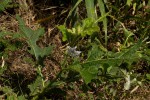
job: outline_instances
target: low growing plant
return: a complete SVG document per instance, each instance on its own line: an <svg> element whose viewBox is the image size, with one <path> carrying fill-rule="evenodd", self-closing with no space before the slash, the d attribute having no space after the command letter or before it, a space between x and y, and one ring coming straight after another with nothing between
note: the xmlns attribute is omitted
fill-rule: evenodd
<svg viewBox="0 0 150 100"><path fill-rule="evenodd" d="M97 24L96 25L96 21L90 18L86 18L88 19L85 19L78 23L76 26L71 29L66 28L66 27L67 26L63 25L58 26L58 28L62 33L62 37L63 35L62 39L63 41L67 41L68 42L70 46L76 46L78 42L79 42L81 38L83 38L87 36L91 36L94 32L99 32L99 28Z"/></svg>
<svg viewBox="0 0 150 100"><path fill-rule="evenodd" d="M19 22L19 28L21 32L21 34L19 34L19 38L25 38L26 40L26 41L31 49L32 50L28 50L28 52L34 55L38 63L38 64L42 64L42 62L45 56L49 55L51 53L53 46L50 46L42 48L37 45L37 42L40 36L44 35L44 28L40 28L36 30L35 31L25 26L25 24L23 20L18 16L17 15L17 19Z"/></svg>
<svg viewBox="0 0 150 100"><path fill-rule="evenodd" d="M26 26L25 25L24 21L18 16L16 17L19 23L19 25L20 33L13 33L4 31L6 32L1 32L1 36L0 37L5 37L3 36L9 35L13 37L11 38L19 38L19 39L21 38L25 39L28 44L28 46L32 49L27 51L29 52L29 53L35 56L36 63L38 76L37 77L37 78L34 83L29 85L30 92L31 90L30 96L26 97L27 96L23 95L23 93L21 97L17 97L17 94L16 94L13 92L11 92L15 94L15 95L14 95L16 99L18 98L22 98L22 100L28 98L35 99L34 98L34 97L32 98L32 96L36 95L44 88L44 84L45 84L43 76L41 72L42 67L44 67L43 62L45 57L49 55L52 52L53 46L50 45L50 46L42 48L37 45L37 42L40 36L44 35L44 29L42 28L39 29L34 31L35 30L33 30ZM9 48L10 48L13 46L11 45ZM8 42L6 41L5 41L6 43ZM10 96L6 97L9 98L9 97ZM2 69L1 70L2 72Z"/></svg>

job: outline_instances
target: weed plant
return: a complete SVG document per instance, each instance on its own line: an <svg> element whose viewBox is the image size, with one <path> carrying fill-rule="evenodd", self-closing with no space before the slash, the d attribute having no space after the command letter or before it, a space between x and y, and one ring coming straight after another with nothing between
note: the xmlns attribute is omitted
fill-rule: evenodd
<svg viewBox="0 0 150 100"><path fill-rule="evenodd" d="M72 0L74 4L67 17L63 25L56 25L62 35L62 42L68 45L65 49L64 56L64 60L59 65L61 66L60 70L57 74L54 79L45 81L42 70L45 67L44 62L47 56L51 56L52 51L55 46L53 45L49 45L46 47L40 47L37 43L41 36L43 36L45 32L44 28L40 28L36 30L33 30L25 25L25 22L16 14L16 18L19 24L19 33L13 33L6 31L0 32L0 57L5 58L8 54L7 50L15 51L19 48L14 44L10 45L10 41L3 39L8 35L14 39L18 39L23 38L27 44L30 49L26 51L33 56L35 65L37 76L35 80L30 84L28 86L29 92L20 94L16 92L10 87L6 85L0 87L3 95L0 97L10 100L36 100L59 99L70 99L73 97L67 97L67 92L70 90L76 90L81 91L78 96L76 94L76 99L87 99L91 100L108 99L124 99L130 94L134 93L139 87L143 87L146 82L149 86L150 76L150 55L149 28L150 24L149 17L150 10L147 8L150 8L150 1L142 0L144 1L137 1L127 0L123 1L117 0L113 1L99 0L84 0L86 1L78 0ZM79 11L81 2L85 4L86 12L84 18L78 14L81 12ZM4 60L2 58L2 64L0 70L0 75L2 76L7 69L7 67ZM10 1L5 2L0 2L0 11L4 11L8 6ZM66 22L73 17L74 13L78 19L74 21L69 28ZM75 89L75 83L78 83L79 87ZM1 76L0 81L4 81L6 80ZM141 64L142 61L145 64ZM86 98L86 94L88 95Z"/></svg>

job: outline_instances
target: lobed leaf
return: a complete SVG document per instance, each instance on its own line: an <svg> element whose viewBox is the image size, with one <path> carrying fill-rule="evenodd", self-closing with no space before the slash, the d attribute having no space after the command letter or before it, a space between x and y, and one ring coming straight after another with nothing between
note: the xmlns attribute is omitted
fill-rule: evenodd
<svg viewBox="0 0 150 100"><path fill-rule="evenodd" d="M42 86L42 79L39 75L34 82L32 84L28 85L29 90L30 88L31 93L30 94L31 96L36 94L40 92L40 86Z"/></svg>
<svg viewBox="0 0 150 100"><path fill-rule="evenodd" d="M133 62L141 57L139 53L138 52L139 49L142 45L142 40L139 40L136 44L124 51L118 52L120 53L115 53L109 56L111 57L107 58L104 58L105 54L99 47L99 46L95 44L92 45L92 49L89 51L87 60L82 63L74 64L69 67L80 73L81 76L84 80L86 84L90 83L92 79L94 79L98 77L99 76L97 76L100 71L98 70L100 69L102 70L102 74L101 72L100 74L112 77L117 77L121 77L121 71L120 71L122 63L129 63L130 66ZM118 75L119 73L119 76Z"/></svg>
<svg viewBox="0 0 150 100"><path fill-rule="evenodd" d="M25 26L25 24L23 20L18 16L16 16L16 17L19 22L19 29L20 29L22 33L22 37L26 38L28 44L31 48L31 50L29 50L30 53L34 55L35 55L36 60L39 60L40 56L42 58L45 56L50 54L52 49L52 46L47 47L43 48L40 48L36 43L38 40L40 36L44 35L44 28L42 28L35 30L35 31Z"/></svg>

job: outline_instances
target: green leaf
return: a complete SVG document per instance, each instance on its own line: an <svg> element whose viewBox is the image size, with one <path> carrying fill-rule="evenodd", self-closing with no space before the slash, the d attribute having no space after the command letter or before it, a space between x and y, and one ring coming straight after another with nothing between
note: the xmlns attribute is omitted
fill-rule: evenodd
<svg viewBox="0 0 150 100"><path fill-rule="evenodd" d="M146 74L146 77L149 81L150 79L150 74Z"/></svg>
<svg viewBox="0 0 150 100"><path fill-rule="evenodd" d="M36 30L35 30L33 35L32 38L34 41L38 41L39 37L44 35L45 31L44 32L44 28L40 28Z"/></svg>
<svg viewBox="0 0 150 100"><path fill-rule="evenodd" d="M38 76L34 82L35 83L33 83L29 85L28 86L29 90L30 88L31 93L30 94L31 96L36 94L40 92L42 85L42 77Z"/></svg>
<svg viewBox="0 0 150 100"><path fill-rule="evenodd" d="M99 59L103 58L104 54L104 52L100 49L98 45L94 44L92 44L92 48L93 49L89 50L88 55L88 60L87 58L88 61L93 60Z"/></svg>
<svg viewBox="0 0 150 100"><path fill-rule="evenodd" d="M120 69L117 65L116 67L111 66L107 69L107 73L112 77L117 75L117 77L121 77L121 74Z"/></svg>
<svg viewBox="0 0 150 100"><path fill-rule="evenodd" d="M48 55L52 53L51 52L53 48L53 46L48 46L50 47L39 48L40 55L42 58L46 56L44 55Z"/></svg>
<svg viewBox="0 0 150 100"><path fill-rule="evenodd" d="M129 32L126 28L122 29L124 30L125 36L127 38L128 38L134 35L130 30Z"/></svg>
<svg viewBox="0 0 150 100"><path fill-rule="evenodd" d="M2 38L7 35L12 35L12 33L7 31L4 31L0 32L0 38Z"/></svg>
<svg viewBox="0 0 150 100"><path fill-rule="evenodd" d="M17 100L17 95L14 91L13 93L13 89L7 86L3 86L5 87L0 87L0 89L3 93L3 95L5 95L7 97L6 100Z"/></svg>
<svg viewBox="0 0 150 100"><path fill-rule="evenodd" d="M131 5L133 0L127 0L126 4L129 6Z"/></svg>
<svg viewBox="0 0 150 100"><path fill-rule="evenodd" d="M100 59L102 60L97 60L93 61L95 60L87 61L85 62L80 65L74 65L70 67L80 73L81 76L84 80L86 84L90 83L92 79L95 79L96 78L99 71L99 68L102 68L102 66L106 73L108 70L108 74L112 75L116 75L119 70L118 71L119 67L118 67L120 65L122 61L121 59L120 59ZM111 66L113 67L110 69L108 69L109 67L105 69L103 65L104 65L107 64L110 66ZM115 69L113 69L114 67L115 67ZM114 66L117 66L117 67L116 67Z"/></svg>
<svg viewBox="0 0 150 100"><path fill-rule="evenodd" d="M65 41L67 41L68 40L67 35L68 32L67 31L66 27L64 25L60 25L59 27L58 25L58 29L62 32L63 37L62 35L62 40Z"/></svg>
<svg viewBox="0 0 150 100"><path fill-rule="evenodd" d="M99 71L99 68L103 68L106 73L108 71L112 69L108 69L111 65L112 67L116 66L119 66L121 64L122 60L120 59L115 58L103 59L104 53L99 47L98 45L94 44L92 46L92 49L90 50L89 51L87 60L80 64L79 63L71 65L70 68L80 73L81 76L84 80L86 84L90 83L92 79L95 79L96 78ZM108 65L107 69L106 67L105 69L106 65ZM114 73L115 72L111 73L114 74ZM116 71L115 73L117 73Z"/></svg>
<svg viewBox="0 0 150 100"><path fill-rule="evenodd" d="M4 11L6 7L7 8L8 7L10 2L12 2L12 0L1 0L0 3L0 11Z"/></svg>
<svg viewBox="0 0 150 100"><path fill-rule="evenodd" d="M31 48L31 49L33 52L37 60L38 60L38 59L40 55L39 56L39 51L36 44L36 39L37 41L40 34L35 34L34 31L27 27L25 25L24 21L18 16L16 16L16 17L19 22L19 28L22 32L23 36L27 39L27 42Z"/></svg>
<svg viewBox="0 0 150 100"><path fill-rule="evenodd" d="M134 56L136 55L136 53L142 45L143 44L142 40L139 40L137 43L128 49L117 54L120 54L116 57L118 58L125 59L129 59Z"/></svg>
<svg viewBox="0 0 150 100"><path fill-rule="evenodd" d="M36 60L39 60L40 56L42 58L45 56L50 54L52 49L52 46L47 47L43 48L40 48L36 43L38 40L40 36L44 35L44 28L42 28L35 30L35 31L25 26L25 24L23 20L18 16L16 16L16 17L19 22L19 29L21 30L22 34L23 37L26 38L28 44L31 48L31 50L29 50L30 53L34 55L35 55Z"/></svg>
<svg viewBox="0 0 150 100"><path fill-rule="evenodd" d="M18 38L22 38L24 36L22 34L18 33L14 33L7 31L4 31L0 32L0 38L4 38L6 36L12 36L13 39Z"/></svg>
<svg viewBox="0 0 150 100"><path fill-rule="evenodd" d="M130 37L134 35L131 31L129 31L125 28L123 29L125 34L126 39L124 43L124 47L125 46L130 38Z"/></svg>
<svg viewBox="0 0 150 100"><path fill-rule="evenodd" d="M85 82L86 84L90 83L92 79L96 78L98 71L97 67L98 68L99 67L91 66L82 66L79 64L75 65L77 64L69 66L70 69L75 71L79 72L81 76Z"/></svg>
<svg viewBox="0 0 150 100"><path fill-rule="evenodd" d="M126 50L122 51L118 53L113 53L108 57L110 58L104 58L105 56L105 52L104 52L100 49L98 45L94 44L92 44L92 46L91 50L89 50L88 54L88 58L84 62L71 65L71 68L75 70L80 73L81 76L84 80L87 85L91 80L96 78L99 71L97 71L101 68L104 75L106 74L112 77L119 77L118 74L121 75L121 70L120 72L121 67L120 67L122 63L129 63L130 66L133 62L134 61L140 58L141 56L138 51L141 46L142 46L143 42L142 40L139 40L137 43Z"/></svg>
<svg viewBox="0 0 150 100"><path fill-rule="evenodd" d="M93 78L94 80L97 76L98 71L98 67L94 66L91 66L87 67L87 65L85 69L84 67L80 72L80 73L86 84L90 83Z"/></svg>
<svg viewBox="0 0 150 100"><path fill-rule="evenodd" d="M95 32L99 32L99 28L97 24L95 24L95 20L94 20L90 18L85 18L87 19L82 20L82 25L80 26L82 31L79 33L77 34L81 34L82 38L83 37L87 35L91 35Z"/></svg>
<svg viewBox="0 0 150 100"><path fill-rule="evenodd" d="M91 35L95 32L99 32L99 27L95 22L94 20L90 18L85 18L87 19L82 20L80 24L77 25L71 29L68 29L63 25L58 26L58 28L62 33L62 40L64 41L68 41L70 43L76 40L77 38L81 36L84 37L88 35Z"/></svg>
<svg viewBox="0 0 150 100"><path fill-rule="evenodd" d="M22 96L18 96L17 99L18 100L28 100L26 99L25 98L25 97L21 95Z"/></svg>

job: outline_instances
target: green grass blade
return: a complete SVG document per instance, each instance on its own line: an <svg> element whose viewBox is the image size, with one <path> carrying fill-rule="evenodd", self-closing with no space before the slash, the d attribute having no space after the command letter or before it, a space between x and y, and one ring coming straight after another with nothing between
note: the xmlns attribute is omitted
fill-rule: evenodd
<svg viewBox="0 0 150 100"><path fill-rule="evenodd" d="M65 21L66 24L67 19L70 17L73 12L82 1L83 0L78 0L75 5L70 11Z"/></svg>
<svg viewBox="0 0 150 100"><path fill-rule="evenodd" d="M101 15L101 16L105 16L106 14L105 8L103 0L98 0L98 4L100 9ZM106 16L103 20L103 26L105 34L105 46L107 46L107 40L108 42L107 35L107 20Z"/></svg>
<svg viewBox="0 0 150 100"><path fill-rule="evenodd" d="M97 19L97 15L94 3L94 0L85 0L85 4L87 12L87 14L88 18Z"/></svg>
<svg viewBox="0 0 150 100"><path fill-rule="evenodd" d="M4 11L6 7L7 8L9 5L9 3L13 2L10 0L1 0L0 3L0 11Z"/></svg>

